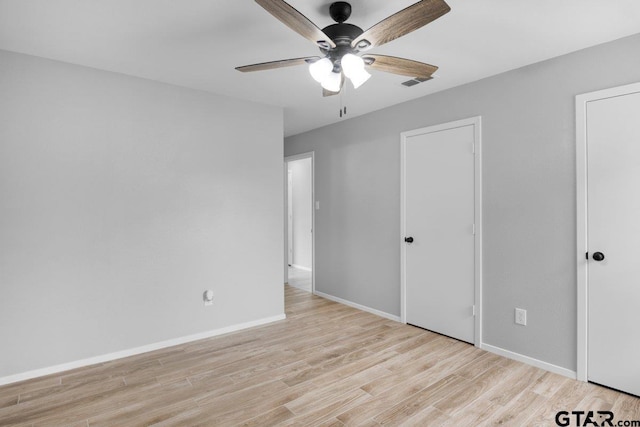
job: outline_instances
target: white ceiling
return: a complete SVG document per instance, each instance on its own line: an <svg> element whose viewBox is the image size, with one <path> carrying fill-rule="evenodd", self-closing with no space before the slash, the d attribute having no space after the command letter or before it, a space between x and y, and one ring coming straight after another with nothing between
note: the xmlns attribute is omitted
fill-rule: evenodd
<svg viewBox="0 0 640 427"><path fill-rule="evenodd" d="M319 51L314 45L288 28L250 0L0 0L0 48L155 80L283 107L285 112L285 135L291 135L339 121L340 97L323 98L318 84L312 80L304 66L252 73L241 73L234 70L235 66L275 60L316 55ZM348 108L349 118L536 62L640 32L640 0L447 0L453 11L421 29L370 52L409 58L439 66L436 79L410 88L399 85L408 78L374 71L371 79L356 91L349 86L341 100ZM353 12L349 22L366 29L388 16L412 4L417 0L351 0ZM329 0L290 0L290 4L322 28L333 23L328 14Z"/></svg>

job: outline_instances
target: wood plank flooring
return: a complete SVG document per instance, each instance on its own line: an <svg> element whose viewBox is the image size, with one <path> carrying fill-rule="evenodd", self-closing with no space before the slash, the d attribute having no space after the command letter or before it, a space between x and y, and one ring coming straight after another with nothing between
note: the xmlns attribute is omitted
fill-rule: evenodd
<svg viewBox="0 0 640 427"><path fill-rule="evenodd" d="M308 292L312 292L312 272L303 270L298 268L289 266L288 269L288 285Z"/></svg>
<svg viewBox="0 0 640 427"><path fill-rule="evenodd" d="M287 320L241 332L204 340L42 378L0 387L0 425L39 426L237 426L366 426L389 425L416 426L555 426L555 414L561 410L612 410L617 420L640 420L640 399L591 384L582 383L489 353L440 335L384 319L286 286Z"/></svg>

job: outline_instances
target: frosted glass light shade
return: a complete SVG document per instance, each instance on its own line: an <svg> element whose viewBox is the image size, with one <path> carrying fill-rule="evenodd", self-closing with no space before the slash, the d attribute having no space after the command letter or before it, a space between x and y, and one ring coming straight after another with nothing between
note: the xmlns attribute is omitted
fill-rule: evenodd
<svg viewBox="0 0 640 427"><path fill-rule="evenodd" d="M319 60L310 64L309 67L309 71L311 75L318 83L322 83L325 79L330 74L333 69L333 65L330 59L326 58L323 58Z"/></svg>
<svg viewBox="0 0 640 427"><path fill-rule="evenodd" d="M366 82L371 76L365 69L365 65L364 60L360 57L356 55L348 53L343 56L341 60L342 68L345 74L351 81L353 85L356 89Z"/></svg>
<svg viewBox="0 0 640 427"><path fill-rule="evenodd" d="M366 70L363 69L358 72L354 74L353 73L350 79L355 89L359 88L359 87L367 81L371 76Z"/></svg>
<svg viewBox="0 0 640 427"><path fill-rule="evenodd" d="M346 77L350 78L361 70L364 70L365 65L364 60L360 57L351 53L347 53L342 57L341 62L342 68L344 72Z"/></svg>
<svg viewBox="0 0 640 427"><path fill-rule="evenodd" d="M336 73L332 71L321 83L322 87L327 90L333 92L339 92L341 88L342 77L340 72Z"/></svg>

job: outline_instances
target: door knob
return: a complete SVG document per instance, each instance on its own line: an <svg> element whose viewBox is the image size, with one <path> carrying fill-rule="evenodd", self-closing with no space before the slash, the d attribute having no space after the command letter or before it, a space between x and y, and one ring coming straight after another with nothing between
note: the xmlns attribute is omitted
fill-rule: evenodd
<svg viewBox="0 0 640 427"><path fill-rule="evenodd" d="M601 252L596 252L593 254L593 258L594 260L599 262L605 259L605 255Z"/></svg>
<svg viewBox="0 0 640 427"><path fill-rule="evenodd" d="M410 243L412 243L414 241L413 237L405 237L405 242Z"/></svg>

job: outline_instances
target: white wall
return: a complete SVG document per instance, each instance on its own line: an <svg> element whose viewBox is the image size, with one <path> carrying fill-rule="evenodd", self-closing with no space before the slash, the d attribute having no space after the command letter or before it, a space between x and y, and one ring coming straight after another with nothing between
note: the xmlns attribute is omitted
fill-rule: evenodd
<svg viewBox="0 0 640 427"><path fill-rule="evenodd" d="M311 158L307 158L288 162L288 168L292 173L292 177L293 183L292 187L293 217L293 265L304 268L311 269L312 265L312 186Z"/></svg>
<svg viewBox="0 0 640 427"><path fill-rule="evenodd" d="M283 131L281 110L136 78L23 55L0 50L0 378L283 314L283 198L282 185ZM212 288L216 297L213 307L203 307L202 291Z"/></svg>
<svg viewBox="0 0 640 427"><path fill-rule="evenodd" d="M315 198L322 208L316 214L315 286L318 291L395 315L400 313L400 132L475 116L482 116L483 166L484 341L488 344L571 370L576 369L576 256L585 256L576 253L575 95L640 81L640 34L499 75L286 139L284 153L288 156L315 150ZM528 309L528 327L514 325L514 307ZM446 79L446 68L438 72Z"/></svg>

